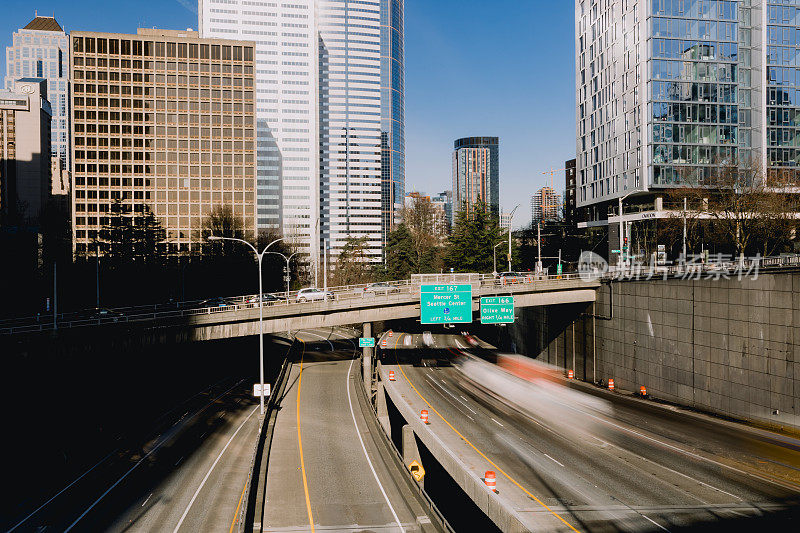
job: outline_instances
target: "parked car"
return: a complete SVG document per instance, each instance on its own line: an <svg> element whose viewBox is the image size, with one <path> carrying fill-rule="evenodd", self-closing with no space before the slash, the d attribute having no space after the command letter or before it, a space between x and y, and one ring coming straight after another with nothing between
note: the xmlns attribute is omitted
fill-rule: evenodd
<svg viewBox="0 0 800 533"><path fill-rule="evenodd" d="M213 297L205 300L200 303L200 307L213 308L224 308L232 305L226 298L220 297Z"/></svg>
<svg viewBox="0 0 800 533"><path fill-rule="evenodd" d="M364 287L362 295L367 296L384 295L392 293L399 293L400 291L399 287L394 286L386 282L378 282L374 283L371 283Z"/></svg>
<svg viewBox="0 0 800 533"><path fill-rule="evenodd" d="M281 300L277 296L267 293L262 294L263 302L268 305ZM259 299L258 295L255 295L249 298L245 301L249 304L259 304Z"/></svg>
<svg viewBox="0 0 800 533"><path fill-rule="evenodd" d="M306 288L299 290L296 296L296 302L319 301L331 301L335 300L335 296L332 292L317 288Z"/></svg>

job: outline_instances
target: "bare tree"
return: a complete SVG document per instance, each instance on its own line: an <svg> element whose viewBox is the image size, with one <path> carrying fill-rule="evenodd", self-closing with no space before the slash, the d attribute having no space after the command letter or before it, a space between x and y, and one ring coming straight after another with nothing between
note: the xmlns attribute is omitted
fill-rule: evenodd
<svg viewBox="0 0 800 533"><path fill-rule="evenodd" d="M444 230L440 223L437 219L435 208L428 197L415 197L409 206L405 207L402 211L402 218L403 222L411 234L411 242L414 256L413 261L417 273L421 273L435 255L434 250L444 235Z"/></svg>

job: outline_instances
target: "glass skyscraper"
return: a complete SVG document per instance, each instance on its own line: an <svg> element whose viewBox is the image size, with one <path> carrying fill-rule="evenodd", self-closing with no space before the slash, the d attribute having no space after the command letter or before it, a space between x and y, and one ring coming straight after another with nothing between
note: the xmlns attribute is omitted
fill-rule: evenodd
<svg viewBox="0 0 800 533"><path fill-rule="evenodd" d="M662 197L671 187L710 185L722 164L754 165L764 170L767 180L781 174L797 181L800 159L800 75L797 47L800 43L800 0L629 0L625 2L605 2L598 0L576 0L576 179L577 207L582 210L588 227L609 225L610 248L618 247L619 198L625 197L622 216L624 222L671 217Z"/></svg>
<svg viewBox="0 0 800 533"><path fill-rule="evenodd" d="M58 157L61 170L70 170L71 160L70 131L70 92L69 71L70 51L67 34L53 17L37 16L13 35L13 45L6 48L6 74L4 86L8 90L12 90L15 80L22 78L43 78L47 80L47 98L50 103L52 112L51 127L51 154Z"/></svg>
<svg viewBox="0 0 800 533"><path fill-rule="evenodd" d="M203 36L247 39L256 41L256 69L258 133L259 228L275 228L307 250L314 263L318 263L322 246L327 245L334 256L350 238L365 238L366 254L373 262L383 259L383 247L404 198L403 0L299 0L290 4L234 0L199 0L200 28Z"/></svg>

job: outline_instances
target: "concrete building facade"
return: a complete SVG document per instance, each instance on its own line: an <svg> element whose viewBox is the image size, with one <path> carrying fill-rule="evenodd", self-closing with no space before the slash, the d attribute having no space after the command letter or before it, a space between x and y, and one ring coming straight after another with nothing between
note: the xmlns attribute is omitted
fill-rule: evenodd
<svg viewBox="0 0 800 533"><path fill-rule="evenodd" d="M87 32L72 32L73 126L73 164L72 215L73 238L76 254L89 254L115 200L132 203L134 217L143 214L145 207L155 213L166 230L171 251L190 251L200 240L205 218L214 208L227 206L242 221L246 236L254 239L256 220L254 43L246 41L201 39L197 32L141 29L135 35Z"/></svg>
<svg viewBox="0 0 800 533"><path fill-rule="evenodd" d="M67 34L54 17L40 16L36 15L26 26L14 32L12 46L6 47L6 73L4 87L8 90L13 90L14 82L21 78L47 78L47 98L50 103L52 115L51 134L52 149L51 154L57 157L60 170L68 172L71 167L70 125L71 113L69 66L70 46Z"/></svg>
<svg viewBox="0 0 800 533"><path fill-rule="evenodd" d="M39 217L50 195L51 181L51 159L50 154L51 132L51 108L47 98L47 81L40 78L23 78L14 82L11 90L0 90L0 222L10 225L38 225Z"/></svg>
<svg viewBox="0 0 800 533"><path fill-rule="evenodd" d="M453 174L452 181L453 206L451 220L454 225L456 214L460 211L466 209L467 213L480 198L494 215L499 217L499 137L468 137L455 140L452 161Z"/></svg>

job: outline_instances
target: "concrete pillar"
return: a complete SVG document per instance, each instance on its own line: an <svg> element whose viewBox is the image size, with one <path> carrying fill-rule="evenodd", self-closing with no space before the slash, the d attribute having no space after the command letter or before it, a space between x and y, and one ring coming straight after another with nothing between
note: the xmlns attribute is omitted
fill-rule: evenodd
<svg viewBox="0 0 800 533"><path fill-rule="evenodd" d="M372 361L372 357L374 348L366 347L363 350L363 379L367 393L371 392ZM368 338L372 337L372 325L370 321L363 324L363 337Z"/></svg>
<svg viewBox="0 0 800 533"><path fill-rule="evenodd" d="M406 468L414 461L422 465L418 447L412 426L405 424L402 429L402 452L403 458ZM417 482L421 488L424 488L424 480Z"/></svg>

